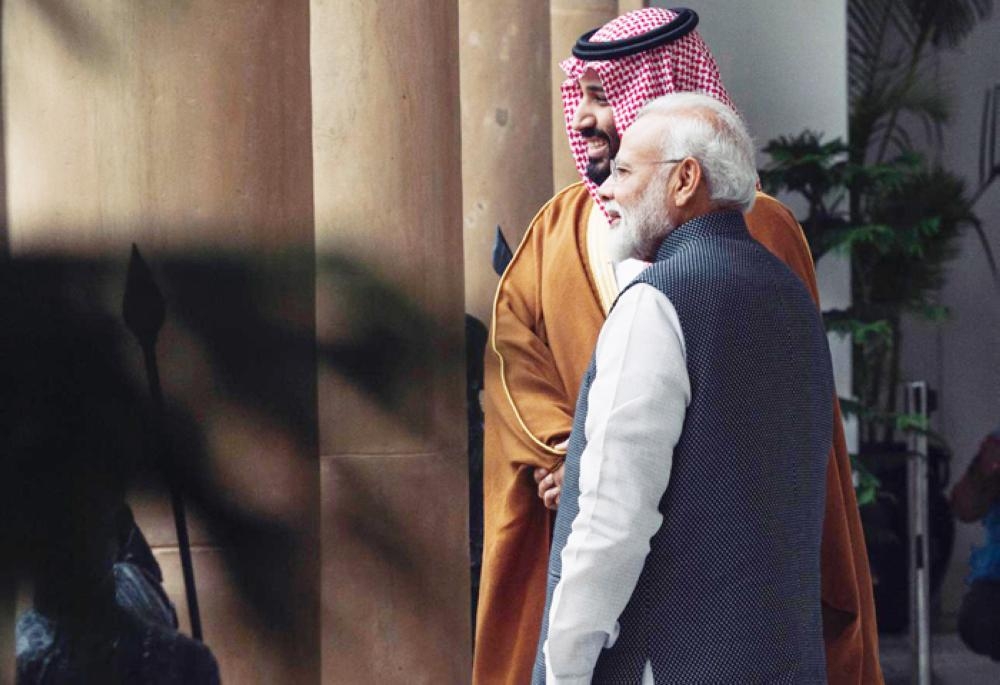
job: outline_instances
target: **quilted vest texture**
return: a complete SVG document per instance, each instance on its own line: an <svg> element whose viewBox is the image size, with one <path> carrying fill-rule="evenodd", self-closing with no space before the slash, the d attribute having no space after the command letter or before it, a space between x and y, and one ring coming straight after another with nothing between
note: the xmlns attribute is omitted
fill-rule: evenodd
<svg viewBox="0 0 1000 685"><path fill-rule="evenodd" d="M656 261L626 287L647 283L665 294L676 309L684 336L691 397L679 443L675 446L669 484L658 506L665 520L653 538L639 581L619 620L620 634L613 646L602 651L592 682L639 685L646 661L651 661L655 684L740 683L823 683L825 675L820 609L819 556L824 499L826 461L832 438L832 369L822 321L804 285L782 262L751 238L739 212L717 212L691 220L670 233L658 250ZM586 446L584 429L595 366L593 360L581 387L567 454L565 477L550 556L547 600L533 682L545 683L542 647L547 635L549 606L561 573L561 553L578 510L580 457Z"/></svg>

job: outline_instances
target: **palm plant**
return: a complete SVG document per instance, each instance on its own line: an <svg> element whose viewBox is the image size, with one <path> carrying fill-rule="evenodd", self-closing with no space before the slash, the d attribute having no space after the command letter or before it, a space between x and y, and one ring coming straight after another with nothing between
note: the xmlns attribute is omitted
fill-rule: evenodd
<svg viewBox="0 0 1000 685"><path fill-rule="evenodd" d="M808 203L808 215L801 221L816 260L831 249L849 254L852 268L852 305L848 309L827 313L828 329L852 335L854 350L854 385L857 401L844 403L859 416L863 444L892 442L897 430L912 425L912 418L896 411L900 371L901 322L905 313L938 322L948 315L936 297L944 281L944 266L956 253L956 239L966 227L976 231L996 279L997 271L983 227L973 212L973 204L1000 170L980 175L980 187L971 195L962 179L919 153L911 132L917 123L931 144L940 143L942 127L948 116L948 100L932 70L935 50L957 47L979 21L992 13L993 0L848 0L849 34L849 142L825 140L813 131L772 140L765 149L773 163L760 174L768 191L787 190L801 194Z"/></svg>

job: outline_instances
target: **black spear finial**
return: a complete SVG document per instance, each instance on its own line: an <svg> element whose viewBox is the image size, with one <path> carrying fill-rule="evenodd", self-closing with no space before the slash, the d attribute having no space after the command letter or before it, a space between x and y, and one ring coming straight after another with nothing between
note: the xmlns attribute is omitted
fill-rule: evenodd
<svg viewBox="0 0 1000 685"><path fill-rule="evenodd" d="M127 326L137 339L143 351L146 371L156 415L157 424L162 431L164 424L164 403L155 351L157 338L166 316L165 300L137 246L133 244L126 279L126 285L123 301L123 316ZM163 452L160 444L160 466L164 472L170 491L192 633L195 639L202 641L202 631L184 503L183 499L162 458Z"/></svg>
<svg viewBox="0 0 1000 685"><path fill-rule="evenodd" d="M164 297L156 284L148 267L135 244L133 244L126 279L126 286L123 301L123 314L126 325L137 338L143 348L154 347L159 332L165 320L166 310Z"/></svg>
<svg viewBox="0 0 1000 685"><path fill-rule="evenodd" d="M512 259L513 254L504 236L500 226L497 224L495 239L492 254L492 265L495 272L498 276L503 274L507 266Z"/></svg>

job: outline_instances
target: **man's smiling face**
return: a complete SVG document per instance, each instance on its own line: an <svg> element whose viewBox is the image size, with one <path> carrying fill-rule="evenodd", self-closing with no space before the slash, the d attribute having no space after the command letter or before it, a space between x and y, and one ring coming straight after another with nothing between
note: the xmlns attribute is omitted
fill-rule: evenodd
<svg viewBox="0 0 1000 685"><path fill-rule="evenodd" d="M669 196L675 165L682 160L662 160L663 147L660 133L653 118L638 119L627 133L615 162L617 169L599 189L600 196L605 203L611 227L609 251L615 262L630 258L651 261L664 235L674 227L670 212L671 200Z"/></svg>
<svg viewBox="0 0 1000 685"><path fill-rule="evenodd" d="M588 163L586 173L593 182L599 185L605 181L610 174L610 162L617 153L620 141L615 125L613 109L606 97L603 86L595 71L588 69L580 78L579 83L582 93L582 98L571 122L571 127L583 137L587 144Z"/></svg>

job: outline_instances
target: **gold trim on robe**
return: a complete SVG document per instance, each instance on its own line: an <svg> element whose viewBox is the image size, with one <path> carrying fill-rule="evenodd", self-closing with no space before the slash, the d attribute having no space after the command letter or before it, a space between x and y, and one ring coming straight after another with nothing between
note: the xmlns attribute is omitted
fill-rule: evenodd
<svg viewBox="0 0 1000 685"><path fill-rule="evenodd" d="M610 225L606 216L596 205L592 203L586 231L587 239L588 255L590 259L591 275L596 287L606 317L619 292L614 263L609 254Z"/></svg>

